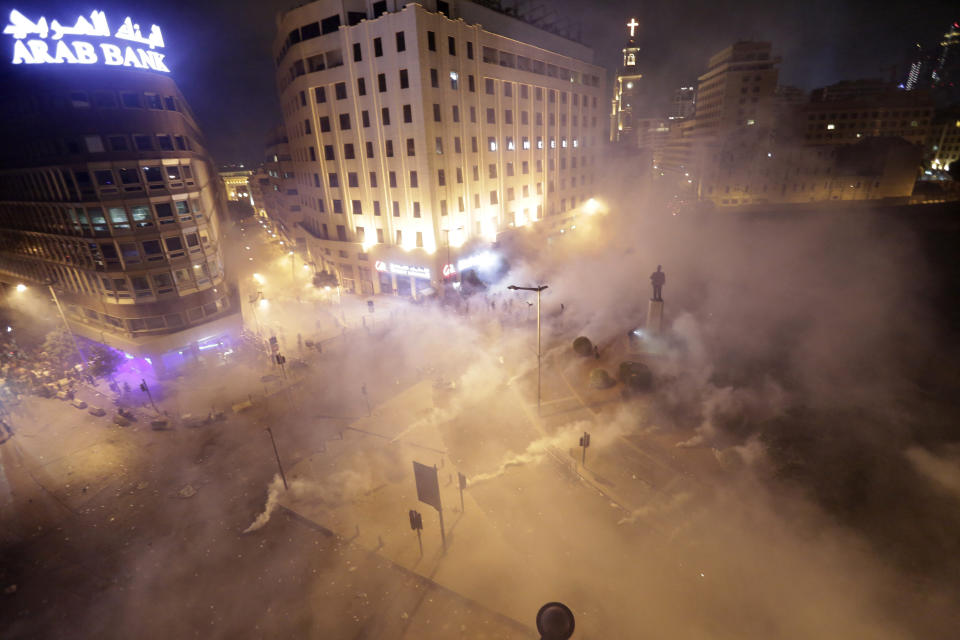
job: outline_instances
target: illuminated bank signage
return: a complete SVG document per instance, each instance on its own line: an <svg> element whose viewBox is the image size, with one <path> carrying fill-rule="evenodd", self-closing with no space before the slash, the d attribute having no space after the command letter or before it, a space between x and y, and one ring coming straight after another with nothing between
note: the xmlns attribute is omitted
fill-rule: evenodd
<svg viewBox="0 0 960 640"><path fill-rule="evenodd" d="M112 26L103 11L92 11L88 17L78 16L73 24L62 24L57 20L49 21L44 17L32 20L15 9L9 14L9 23L2 32L14 39L12 64L73 64L114 66L170 72L164 62L165 55L156 50L165 48L162 34L158 25L151 25L147 33L129 17Z"/></svg>
<svg viewBox="0 0 960 640"><path fill-rule="evenodd" d="M378 272L390 273L402 276L409 276L430 279L430 268L393 263L389 263L384 261L375 261L375 267Z"/></svg>
<svg viewBox="0 0 960 640"><path fill-rule="evenodd" d="M488 270L499 266L500 259L498 255L491 251L484 251L459 260L456 266L457 270L461 272L469 269Z"/></svg>

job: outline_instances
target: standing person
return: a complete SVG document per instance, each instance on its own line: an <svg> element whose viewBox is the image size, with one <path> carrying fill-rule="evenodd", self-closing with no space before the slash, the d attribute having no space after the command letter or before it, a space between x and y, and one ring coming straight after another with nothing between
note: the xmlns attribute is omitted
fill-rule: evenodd
<svg viewBox="0 0 960 640"><path fill-rule="evenodd" d="M661 270L663 266L658 265L656 271L651 274L650 278L653 288L653 301L662 301L662 289L666 281L665 273Z"/></svg>

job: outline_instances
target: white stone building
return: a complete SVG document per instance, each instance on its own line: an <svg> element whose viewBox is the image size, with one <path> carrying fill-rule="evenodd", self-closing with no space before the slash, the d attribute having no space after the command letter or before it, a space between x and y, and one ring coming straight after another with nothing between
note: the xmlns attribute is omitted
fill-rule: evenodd
<svg viewBox="0 0 960 640"><path fill-rule="evenodd" d="M604 70L592 64L591 49L512 15L470 2L425 0L423 5L362 0L316 0L280 15L275 50L278 86L312 259L319 268L337 271L345 290L364 294L391 293L408 296L437 289L445 277L456 277L458 261L512 228L533 224L578 207L593 195L594 169L606 132Z"/></svg>

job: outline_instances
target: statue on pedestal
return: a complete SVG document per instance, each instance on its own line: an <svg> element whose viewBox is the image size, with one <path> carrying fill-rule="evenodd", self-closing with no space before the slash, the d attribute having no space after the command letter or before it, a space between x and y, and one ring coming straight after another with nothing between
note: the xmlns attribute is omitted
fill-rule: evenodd
<svg viewBox="0 0 960 640"><path fill-rule="evenodd" d="M661 270L662 266L658 265L656 271L651 274L650 278L653 288L653 301L663 301L662 296L662 288L666 281L665 273Z"/></svg>

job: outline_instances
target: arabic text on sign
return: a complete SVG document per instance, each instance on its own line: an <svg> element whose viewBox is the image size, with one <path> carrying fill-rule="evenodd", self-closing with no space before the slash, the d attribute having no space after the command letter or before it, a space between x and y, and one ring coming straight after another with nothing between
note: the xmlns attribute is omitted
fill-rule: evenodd
<svg viewBox="0 0 960 640"><path fill-rule="evenodd" d="M72 26L62 24L55 19L48 24L45 16L33 21L14 9L9 15L9 23L2 32L14 38L13 64L103 64L109 66L121 66L169 72L163 60L165 56L153 49L165 47L162 34L158 25L151 25L149 35L143 35L140 26L127 17L112 35L105 13L101 11L92 11L89 18L79 15ZM78 38L112 39L133 43L144 47L104 42L92 43Z"/></svg>

